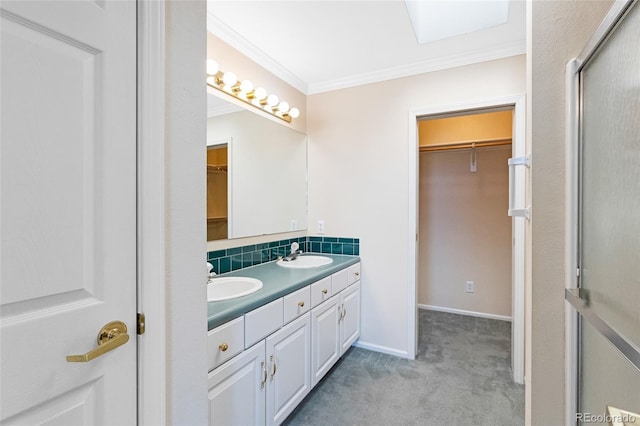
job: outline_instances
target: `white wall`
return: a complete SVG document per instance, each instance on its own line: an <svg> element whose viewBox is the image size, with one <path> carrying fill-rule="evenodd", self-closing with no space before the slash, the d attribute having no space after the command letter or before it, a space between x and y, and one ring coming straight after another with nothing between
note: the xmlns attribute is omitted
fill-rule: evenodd
<svg viewBox="0 0 640 426"><path fill-rule="evenodd" d="M507 216L509 187L507 159L511 157L511 145L482 148L476 150L477 172L470 172L470 160L471 150L452 150L421 153L419 175L419 217L418 304L482 314L511 319L512 282L511 275L512 219ZM465 281L473 281L475 286L473 294L466 292Z"/></svg>
<svg viewBox="0 0 640 426"><path fill-rule="evenodd" d="M565 225L564 220L565 192L565 68L568 61L578 55L610 6L610 1L553 1L537 2L530 3L530 38L528 73L530 77L531 94L528 107L530 115L527 120L529 139L533 157L532 175L532 284L530 290L531 316L531 355L527 369L527 422L541 425L564 424L565 385L564 354L565 343L564 324L565 249L564 245Z"/></svg>
<svg viewBox="0 0 640 426"><path fill-rule="evenodd" d="M362 259L362 328L361 343L388 352L406 356L409 347L408 324L407 232L409 211L408 140L408 117L411 110L521 94L525 93L525 56L514 57L309 96L308 101L309 167L309 227L313 230L318 219L325 219L326 235L360 237L360 255Z"/></svg>
<svg viewBox="0 0 640 426"><path fill-rule="evenodd" d="M208 423L206 338L207 332L207 316L204 254L206 237L206 108L206 95L204 83L206 46L205 29L206 3L201 1L166 2L166 70L165 174L165 221L166 252L165 257L166 274L164 283L158 281L157 286L165 285L166 301L166 324L155 323L148 318L147 328L159 327L166 329L166 423L173 425L203 425Z"/></svg>

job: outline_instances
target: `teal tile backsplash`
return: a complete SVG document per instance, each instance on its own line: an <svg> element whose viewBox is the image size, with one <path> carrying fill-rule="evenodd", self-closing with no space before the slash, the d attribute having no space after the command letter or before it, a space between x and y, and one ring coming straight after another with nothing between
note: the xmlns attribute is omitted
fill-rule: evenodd
<svg viewBox="0 0 640 426"><path fill-rule="evenodd" d="M233 248L213 251L207 253L207 261L213 265L213 270L218 274L224 273L275 260L280 256L289 255L291 243L297 242L303 252L352 255L359 255L359 238L353 238L312 236L272 241L267 243L256 244Z"/></svg>

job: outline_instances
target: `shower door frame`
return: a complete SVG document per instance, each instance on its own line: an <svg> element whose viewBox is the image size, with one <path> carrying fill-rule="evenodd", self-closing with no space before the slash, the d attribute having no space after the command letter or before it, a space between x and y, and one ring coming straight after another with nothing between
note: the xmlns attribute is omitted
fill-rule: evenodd
<svg viewBox="0 0 640 426"><path fill-rule="evenodd" d="M566 121L565 144L566 177L565 186L566 195L565 216L565 288L567 292L578 289L579 273L579 258L580 224L579 218L580 192L579 186L581 134L580 129L582 121L581 88L580 73L589 60L606 40L627 12L638 0L616 0L607 13L598 27L577 57L569 61L566 66ZM579 387L579 342L580 326L579 313L568 301L565 305L565 394L565 425L575 426L577 422Z"/></svg>

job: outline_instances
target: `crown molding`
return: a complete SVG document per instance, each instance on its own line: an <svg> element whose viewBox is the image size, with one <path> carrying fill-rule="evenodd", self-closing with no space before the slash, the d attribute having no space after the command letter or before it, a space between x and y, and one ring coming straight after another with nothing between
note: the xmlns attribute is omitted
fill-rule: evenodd
<svg viewBox="0 0 640 426"><path fill-rule="evenodd" d="M428 61L424 61L412 64L395 67L373 72L361 74L345 78L316 83L309 83L307 95L311 95L326 92L380 82L399 78L406 77L463 66L519 55L526 53L526 44L524 39L488 49L462 53Z"/></svg>
<svg viewBox="0 0 640 426"><path fill-rule="evenodd" d="M207 12L207 31L213 34L276 76L301 92L306 95L308 90L308 84L280 64L236 32L210 12Z"/></svg>
<svg viewBox="0 0 640 426"><path fill-rule="evenodd" d="M519 55L526 53L526 40L519 40L507 43L487 49L471 51L432 60L424 61L338 79L314 83L307 83L267 55L211 13L207 11L207 30L279 78L306 95L310 95L406 77L468 65Z"/></svg>
<svg viewBox="0 0 640 426"><path fill-rule="evenodd" d="M229 103L220 104L212 106L208 106L207 111L207 118L209 118L224 115L235 112L242 111L244 109L238 106Z"/></svg>

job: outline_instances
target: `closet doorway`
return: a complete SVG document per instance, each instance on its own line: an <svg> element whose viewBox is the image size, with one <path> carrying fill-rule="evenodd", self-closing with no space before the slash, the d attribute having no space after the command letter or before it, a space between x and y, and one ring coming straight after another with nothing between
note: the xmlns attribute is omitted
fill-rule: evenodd
<svg viewBox="0 0 640 426"><path fill-rule="evenodd" d="M415 158L410 158L410 164L415 161L415 186L409 189L415 192L415 222L410 217L410 226L414 226L416 240L408 249L415 251L415 295L413 301L415 316L419 308L472 316L511 321L512 367L514 382L524 383L524 231L526 218L509 218L510 200L510 187L520 186L515 201L524 202L524 170L518 170L510 177L508 162L510 158L524 155L524 100L517 97L513 102L497 103L446 111L415 112L413 125L415 134L410 135L416 145ZM509 182L517 174L516 182Z"/></svg>
<svg viewBox="0 0 640 426"><path fill-rule="evenodd" d="M456 113L443 116L431 116L418 120L419 160L419 195L418 308L511 321L511 219L507 214L509 184L507 163L511 153L513 107L496 110L470 113Z"/></svg>

